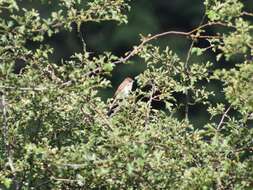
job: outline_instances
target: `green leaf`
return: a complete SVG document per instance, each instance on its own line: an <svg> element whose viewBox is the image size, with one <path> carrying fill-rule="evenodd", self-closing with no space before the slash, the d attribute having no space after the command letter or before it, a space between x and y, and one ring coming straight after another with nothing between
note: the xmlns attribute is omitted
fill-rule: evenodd
<svg viewBox="0 0 253 190"><path fill-rule="evenodd" d="M108 63L103 65L103 70L106 72L111 72L113 69L115 65L111 63Z"/></svg>

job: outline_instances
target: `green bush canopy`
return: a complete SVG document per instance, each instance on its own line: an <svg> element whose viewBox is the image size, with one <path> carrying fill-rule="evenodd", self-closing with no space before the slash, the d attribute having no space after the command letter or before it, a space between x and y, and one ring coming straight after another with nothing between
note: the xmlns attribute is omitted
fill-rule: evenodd
<svg viewBox="0 0 253 190"><path fill-rule="evenodd" d="M216 189L223 190L234 189L238 190L253 189L253 129L252 125L253 113L253 13L247 11L243 0L204 0L203 5L205 13L201 23L188 32L178 31L169 31L141 36L139 42L121 57L110 51L94 54L88 52L84 39L82 52L76 52L68 59L62 59L59 63L51 60L54 50L46 40L59 32L80 31L80 27L88 23L114 21L115 27L119 24L127 24L127 15L131 9L128 0L75 0L37 1L41 7L56 3L50 14L42 16L38 8L24 8L18 0L0 0L0 121L1 125L0 158L0 189L46 189L197 189ZM111 84L108 79L117 64L130 64L134 59L142 60L137 64L146 64L146 69L134 78L136 86L130 94L118 101L117 111L110 116L107 115L108 107L113 98L103 101L98 92L102 89L108 88ZM186 54L180 56L169 46L163 47L154 42L165 37L172 39L179 36L189 41L192 46L186 48ZM196 127L189 116L193 105L206 109L209 117L205 124ZM215 91L208 87L214 80L222 86L222 93L225 99L221 101ZM205 54L214 53L216 59L208 59ZM154 102L161 102L165 107L155 108ZM28 41L38 44L32 48L28 46ZM184 113L182 118L178 117L180 110Z"/></svg>

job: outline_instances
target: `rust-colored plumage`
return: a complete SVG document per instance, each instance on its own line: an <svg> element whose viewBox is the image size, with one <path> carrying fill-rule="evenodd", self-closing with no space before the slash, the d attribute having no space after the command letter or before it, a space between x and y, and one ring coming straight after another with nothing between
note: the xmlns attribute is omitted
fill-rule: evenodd
<svg viewBox="0 0 253 190"><path fill-rule="evenodd" d="M119 85L114 95L114 99L109 108L109 110L107 114L110 115L113 113L113 109L118 106L116 105L119 100L124 98L128 96L132 89L133 83L134 82L132 78L128 77L126 78L125 78L123 82Z"/></svg>
<svg viewBox="0 0 253 190"><path fill-rule="evenodd" d="M129 77L125 78L123 82L119 85L114 95L114 99L115 98L118 96L120 96L120 98L122 98L128 95L132 89L133 81L133 79Z"/></svg>

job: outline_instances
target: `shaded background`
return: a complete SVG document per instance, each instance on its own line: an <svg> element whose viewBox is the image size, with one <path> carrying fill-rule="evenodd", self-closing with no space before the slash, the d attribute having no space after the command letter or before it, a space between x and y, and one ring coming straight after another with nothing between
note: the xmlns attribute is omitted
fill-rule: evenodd
<svg viewBox="0 0 253 190"><path fill-rule="evenodd" d="M149 34L153 34L171 30L188 31L194 28L199 24L204 12L201 0L196 0L192 2L185 0L176 1L162 0L151 1L147 0L139 0L130 2L131 10L128 14L128 24L117 25L119 23L109 21L98 23L90 22L82 24L81 31L87 46L88 51L93 52L97 54L109 51L118 56L122 56L134 46L140 43L140 34L146 35ZM82 52L82 43L79 34L75 29L73 32L62 32L55 35L51 38L47 39L47 43L54 47L55 51L53 59L56 63L63 59L68 59L75 52ZM131 65L118 65L113 73L112 79L113 86L118 84L127 76L131 76L133 77L137 75L145 69L145 64L140 63L139 60ZM174 36L172 37L165 37L156 41L155 44L161 46L170 46L175 52L184 57L186 52L188 51L190 41L181 37ZM41 13L46 15L47 8L40 11ZM108 90L108 94L112 94L112 90Z"/></svg>
<svg viewBox="0 0 253 190"><path fill-rule="evenodd" d="M82 35L87 45L87 50L96 54L102 53L105 51L109 51L118 56L122 56L134 46L140 43L140 34L146 35L158 33L171 30L188 31L198 25L204 13L204 8L201 0L196 0L193 2L186 0L177 1L161 0L152 1L148 0L139 0L130 2L131 9L128 15L128 24L119 25L115 22L108 22L97 23L91 22L83 24L81 28ZM80 37L76 30L72 32L61 32L46 41L55 48L54 61L59 62L61 58L68 59L75 52L81 52L82 44ZM146 65L132 57L133 64L127 65L122 64L118 65L113 72L111 79L114 88L127 76L136 76L145 69ZM184 38L175 36L161 38L153 43L157 45L162 46L168 46L181 56L185 57L185 55L188 50L190 41ZM102 97L112 96L115 89L108 89L102 93Z"/></svg>
<svg viewBox="0 0 253 190"><path fill-rule="evenodd" d="M196 0L192 1L186 0L139 0L130 2L131 9L128 15L128 24L118 25L118 23L110 21L110 22L95 23L91 22L82 24L81 31L83 37L86 43L88 51L98 54L109 51L118 56L122 56L134 46L140 43L140 34L145 35L159 33L172 30L183 31L189 31L197 27L201 21L204 14L203 0ZM55 50L52 60L59 63L62 59L67 59L76 52L82 52L82 43L79 34L75 28L72 32L63 31L46 40L46 43L50 44ZM112 82L112 88L107 89L100 92L102 99L105 100L112 96L116 88L126 76L134 77L146 69L146 65L138 59L132 57L133 64L126 65L122 64L117 65L110 79ZM191 41L185 38L175 36L163 37L153 43L162 47L168 46L181 57L182 61L186 59L186 54L189 49ZM206 111L206 107L202 105L196 105L190 108L190 120L199 127L208 121L208 115ZM40 14L45 17L49 15L56 5L53 0L51 5L34 3L23 1L23 6L29 9L34 7L39 10ZM217 92L217 96L212 98L212 102L225 102L222 92L222 88L221 84L215 83L208 84L208 88ZM224 63L224 59L214 67L232 67L239 60L235 59L235 61L228 64ZM215 55L211 52L209 52L201 59L215 62ZM253 9L253 5L252 0L245 0L245 9L249 11ZM209 45L204 41L197 45L205 47ZM183 110L177 114L179 118L184 118ZM33 48L37 45L35 43L29 42L27 45ZM201 62L201 60L197 60L191 59L191 61ZM178 99L183 98L179 96Z"/></svg>

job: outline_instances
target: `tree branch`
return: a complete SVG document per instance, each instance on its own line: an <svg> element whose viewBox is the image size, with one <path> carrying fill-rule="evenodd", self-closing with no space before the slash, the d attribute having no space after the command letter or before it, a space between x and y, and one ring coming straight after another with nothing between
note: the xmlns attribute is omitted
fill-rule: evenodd
<svg viewBox="0 0 253 190"><path fill-rule="evenodd" d="M195 35L193 34L200 30L207 27L217 25L227 27L232 27L234 26L229 26L225 23L219 22L210 22L205 24L204 24L188 32L173 31L169 31L161 33L156 34L152 36L149 36L143 39L143 41L138 45L133 47L133 50L129 51L131 52L126 53L126 56L124 57L118 58L120 59L111 63L113 64L117 64L124 63L139 52L143 47L147 43L159 38L170 35L177 35L186 37L190 37L192 39L199 39L218 38L223 38L220 36L200 35ZM103 71L101 70L103 69L99 67L95 69L86 73L84 76L87 76L94 73Z"/></svg>
<svg viewBox="0 0 253 190"><path fill-rule="evenodd" d="M196 39L192 38L192 41L189 49L187 55L186 60L184 66L185 73L187 77L186 85L188 86L190 85L188 81L190 79L189 72L189 62L192 51L193 45L194 47L195 40ZM190 100L189 91L187 88L185 94L186 95L185 100L186 100L185 107L185 120L188 121L189 119L189 106ZM199 28L201 27L205 19L205 15L204 15L201 20L199 24L199 25L198 29Z"/></svg>
<svg viewBox="0 0 253 190"><path fill-rule="evenodd" d="M185 72L187 76L187 80L189 80L189 68L188 64L190 59L191 52L195 42L194 39L191 43L190 47L188 51L186 60L184 66ZM185 107L185 120L188 121L189 119L189 104L190 100L189 91L190 90L186 89L185 96L185 102L186 100ZM187 85L186 83L187 87L189 85L188 83L190 82L186 81Z"/></svg>
<svg viewBox="0 0 253 190"><path fill-rule="evenodd" d="M147 113L145 119L145 121L144 124L146 128L149 122L151 109L151 105L153 98L153 96L155 92L155 86L153 82L152 82L151 86L152 85L151 93L149 99L147 103L148 108Z"/></svg>
<svg viewBox="0 0 253 190"><path fill-rule="evenodd" d="M7 86L0 86L0 89L16 90L27 91L42 91L47 89L48 88L40 87L41 88L35 87L21 87Z"/></svg>
<svg viewBox="0 0 253 190"><path fill-rule="evenodd" d="M198 35L194 35L194 33L206 27L216 25L224 26L228 27L227 24L219 22L211 22L201 25L194 29L188 32L173 31L169 31L161 33L156 34L152 36L149 36L142 41L139 45L134 47L132 51L130 51L126 57L122 58L121 58L117 61L113 62L113 64L117 64L126 62L129 59L133 56L136 55L145 44L161 37L167 36L170 35L177 35L182 36L189 37L193 39L204 38L222 38L219 36L210 36L204 35L206 36Z"/></svg>
<svg viewBox="0 0 253 190"><path fill-rule="evenodd" d="M227 109L222 116L222 117L218 125L217 130L220 130L221 127L224 122L224 120L227 116L227 114L230 110L232 106L231 104Z"/></svg>
<svg viewBox="0 0 253 190"><path fill-rule="evenodd" d="M251 13L244 11L244 13L243 11L241 15L252 16L253 16L253 13Z"/></svg>
<svg viewBox="0 0 253 190"><path fill-rule="evenodd" d="M9 151L10 153L8 142L8 132L7 117L7 112L6 105L7 105L5 96L4 92L2 92L1 101L1 102L0 106L2 110L3 122L3 140L5 148L6 155L9 156Z"/></svg>

